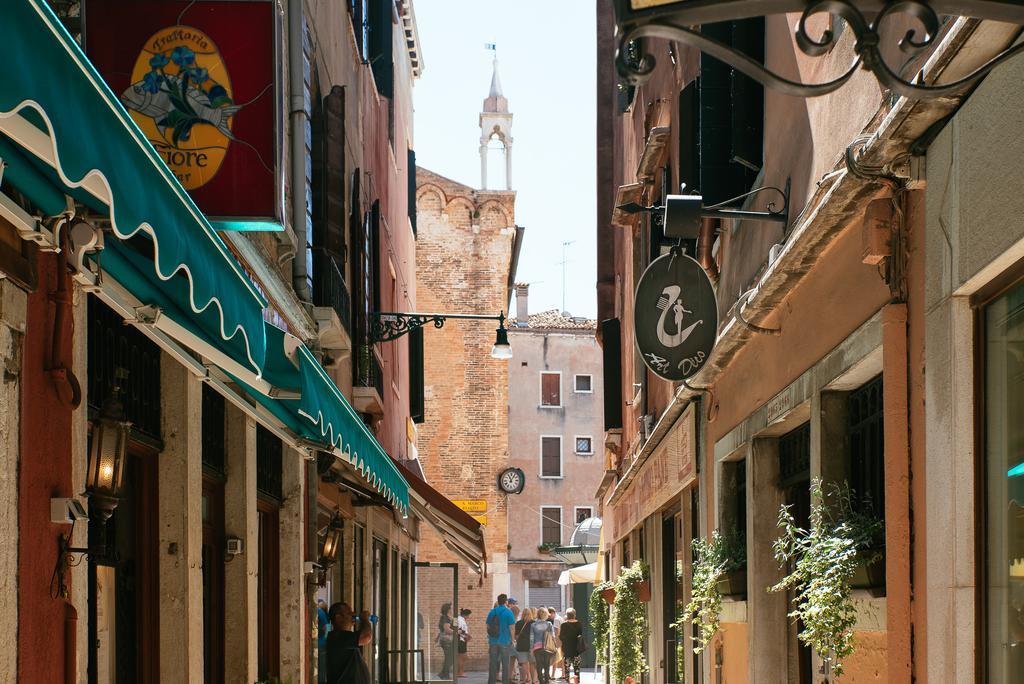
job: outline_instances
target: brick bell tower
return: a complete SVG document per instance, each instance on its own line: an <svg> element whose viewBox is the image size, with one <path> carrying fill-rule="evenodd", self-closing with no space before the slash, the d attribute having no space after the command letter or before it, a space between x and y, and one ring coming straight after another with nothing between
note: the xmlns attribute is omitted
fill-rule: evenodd
<svg viewBox="0 0 1024 684"><path fill-rule="evenodd" d="M481 167L481 190L500 190L489 185L487 175L489 146L491 141L496 138L502 143L505 161L505 190L512 190L512 144L513 140L511 135L512 115L509 111L507 98L503 95L498 70L498 61L496 55L493 61L493 73L488 97L484 100L479 119L481 131L480 145Z"/></svg>

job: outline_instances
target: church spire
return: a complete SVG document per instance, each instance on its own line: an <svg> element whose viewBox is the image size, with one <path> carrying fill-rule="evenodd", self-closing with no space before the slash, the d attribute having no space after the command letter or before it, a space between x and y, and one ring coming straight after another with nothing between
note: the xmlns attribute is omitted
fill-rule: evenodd
<svg viewBox="0 0 1024 684"><path fill-rule="evenodd" d="M488 97L484 100L480 118L481 135L480 142L481 170L482 189L496 189L489 186L487 175L487 157L490 143L495 137L501 142L504 154L505 167L504 190L511 190L511 156L512 138L511 133L512 115L509 111L508 102L502 91L498 70L498 62L496 56L496 46L489 44L487 48L495 51L492 69L492 77Z"/></svg>

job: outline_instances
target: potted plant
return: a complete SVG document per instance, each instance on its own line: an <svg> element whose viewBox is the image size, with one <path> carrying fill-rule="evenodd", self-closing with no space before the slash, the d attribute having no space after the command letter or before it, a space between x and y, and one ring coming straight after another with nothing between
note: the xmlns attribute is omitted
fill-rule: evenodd
<svg viewBox="0 0 1024 684"><path fill-rule="evenodd" d="M613 681L623 681L628 677L635 677L648 670L643 651L649 636L649 629L646 606L640 599L640 586L648 577L648 567L644 561L635 561L631 567L623 569L615 583L616 596L610 622L610 667Z"/></svg>
<svg viewBox="0 0 1024 684"><path fill-rule="evenodd" d="M613 583L606 583L605 588L600 592L603 598L607 605L612 605L615 601L616 591Z"/></svg>
<svg viewBox="0 0 1024 684"><path fill-rule="evenodd" d="M691 599L684 609L684 619L700 627L694 651L699 654L706 648L719 629L722 594L746 592L745 553L745 543L742 536L735 533L726 534L714 529L710 539L695 538L691 544L696 559L693 565Z"/></svg>
<svg viewBox="0 0 1024 684"><path fill-rule="evenodd" d="M781 506L778 523L783 535L773 544L776 560L790 571L771 591L793 590L791 617L797 619L802 626L797 638L813 648L839 678L843 672L843 661L854 651L853 633L857 612L851 598L852 581L860 564L870 565L878 559L878 542L883 530L882 523L870 514L870 510L856 504L849 485L832 484L825 493L820 478L814 478L811 487L812 500L809 530L797 526L788 505Z"/></svg>
<svg viewBox="0 0 1024 684"><path fill-rule="evenodd" d="M538 552L544 554L551 554L552 551L560 546L560 544L548 542L538 546Z"/></svg>
<svg viewBox="0 0 1024 684"><path fill-rule="evenodd" d="M589 616L593 633L593 640L597 664L608 665L608 641L610 612L609 607L611 601L606 600L605 593L610 590L614 600L614 583L609 581L596 585L589 599Z"/></svg>

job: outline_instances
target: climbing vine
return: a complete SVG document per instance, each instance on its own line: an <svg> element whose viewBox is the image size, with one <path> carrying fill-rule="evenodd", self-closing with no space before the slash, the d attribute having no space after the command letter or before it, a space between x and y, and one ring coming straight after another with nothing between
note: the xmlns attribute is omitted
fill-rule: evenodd
<svg viewBox="0 0 1024 684"><path fill-rule="evenodd" d="M646 607L639 597L639 585L648 578L648 565L642 561L635 561L630 568L623 569L615 583L616 595L610 621L611 645L610 662L612 681L623 682L628 675L637 678L649 669L644 657L643 650L649 636L649 627Z"/></svg>

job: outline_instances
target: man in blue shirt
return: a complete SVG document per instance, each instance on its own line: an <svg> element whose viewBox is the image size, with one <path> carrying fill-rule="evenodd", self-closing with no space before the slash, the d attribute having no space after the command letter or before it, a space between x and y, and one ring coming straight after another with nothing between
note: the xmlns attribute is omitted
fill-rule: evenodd
<svg viewBox="0 0 1024 684"><path fill-rule="evenodd" d="M323 599L318 599L317 604L318 628L318 636L317 640L318 650L318 684L327 684L326 659L326 649L327 635L331 628L327 613L325 609L326 604Z"/></svg>
<svg viewBox="0 0 1024 684"><path fill-rule="evenodd" d="M488 614L486 619L489 648L489 665L488 684L497 684L497 674L500 666L503 684L509 684L510 680L509 670L513 647L513 632L515 621L512 611L507 607L507 595L503 593L497 596L497 604Z"/></svg>

